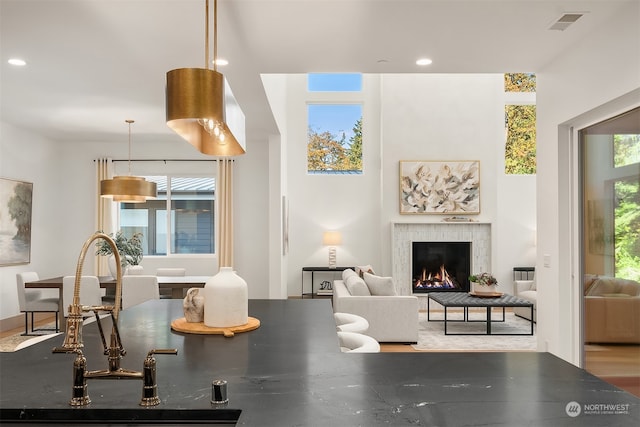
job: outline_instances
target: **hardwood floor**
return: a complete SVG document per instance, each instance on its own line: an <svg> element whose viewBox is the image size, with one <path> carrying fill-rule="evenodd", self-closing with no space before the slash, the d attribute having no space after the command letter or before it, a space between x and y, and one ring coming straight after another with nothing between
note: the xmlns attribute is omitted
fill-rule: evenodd
<svg viewBox="0 0 640 427"><path fill-rule="evenodd" d="M586 345L585 364L586 370L596 376L640 398L640 345L590 345ZM381 352L417 352L411 345L403 344L381 344ZM0 338L24 332L22 328L18 328L0 333ZM53 321L53 317L37 321L36 325L40 326Z"/></svg>

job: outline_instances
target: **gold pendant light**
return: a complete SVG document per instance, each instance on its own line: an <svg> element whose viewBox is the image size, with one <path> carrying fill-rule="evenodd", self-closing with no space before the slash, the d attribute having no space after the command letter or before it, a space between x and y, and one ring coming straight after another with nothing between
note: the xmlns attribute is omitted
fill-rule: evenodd
<svg viewBox="0 0 640 427"><path fill-rule="evenodd" d="M113 198L114 201L130 203L143 203L150 199L155 199L157 196L157 187L155 182L148 182L142 177L131 176L131 125L135 121L129 119L124 121L129 125L129 146L128 167L129 175L125 176L116 176L112 179L106 180L102 180L100 184L101 194L102 197Z"/></svg>
<svg viewBox="0 0 640 427"><path fill-rule="evenodd" d="M169 71L166 77L166 118L168 126L202 153L215 156L234 156L244 154L245 150L236 139L225 122L224 97L224 77L217 69L217 0L214 0L214 70L209 69L209 0L206 0L205 11L205 60L206 68L182 68Z"/></svg>

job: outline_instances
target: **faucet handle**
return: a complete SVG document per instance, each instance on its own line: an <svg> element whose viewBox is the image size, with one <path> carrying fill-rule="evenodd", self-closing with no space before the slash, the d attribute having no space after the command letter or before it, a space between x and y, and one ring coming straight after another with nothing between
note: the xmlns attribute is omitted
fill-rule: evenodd
<svg viewBox="0 0 640 427"><path fill-rule="evenodd" d="M151 349L148 353L144 361L143 368L143 383L142 398L140 402L140 406L155 406L159 404L160 400L157 394L156 367L156 361L153 354L177 354L178 350L176 349Z"/></svg>

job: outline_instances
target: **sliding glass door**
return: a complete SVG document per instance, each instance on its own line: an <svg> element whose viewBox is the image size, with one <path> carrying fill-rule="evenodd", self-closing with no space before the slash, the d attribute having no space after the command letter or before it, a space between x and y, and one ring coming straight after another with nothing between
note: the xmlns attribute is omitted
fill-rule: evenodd
<svg viewBox="0 0 640 427"><path fill-rule="evenodd" d="M640 107L623 114L581 130L579 134L581 167L582 232L583 298L584 316L585 368L596 375L614 382L624 378L640 378L640 283Z"/></svg>

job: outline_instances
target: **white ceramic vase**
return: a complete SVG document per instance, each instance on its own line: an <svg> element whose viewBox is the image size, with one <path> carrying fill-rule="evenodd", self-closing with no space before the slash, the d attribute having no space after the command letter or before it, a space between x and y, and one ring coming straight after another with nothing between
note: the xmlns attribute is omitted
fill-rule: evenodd
<svg viewBox="0 0 640 427"><path fill-rule="evenodd" d="M204 326L220 328L238 326L248 323L248 294L247 283L233 271L232 267L221 267L218 273L207 281L204 288L205 303L204 308Z"/></svg>

